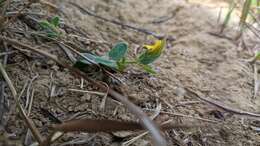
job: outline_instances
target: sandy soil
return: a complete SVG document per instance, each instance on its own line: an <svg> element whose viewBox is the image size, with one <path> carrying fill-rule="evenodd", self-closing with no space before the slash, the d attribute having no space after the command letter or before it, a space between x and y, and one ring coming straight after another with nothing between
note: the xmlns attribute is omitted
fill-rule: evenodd
<svg viewBox="0 0 260 146"><path fill-rule="evenodd" d="M218 3L210 2L210 6L198 3L189 3L183 0L150 0L142 1L132 0L124 1L108 0L93 1L75 0L74 2L107 18L119 20L125 23L138 26L158 33L165 34L176 39L168 42L167 47L160 59L152 65L159 73L154 76L147 75L135 68L128 68L124 74L116 74L117 77L124 81L125 85L115 86L117 90L128 96L133 102L151 114L147 109L153 110L161 102L163 113L159 117L166 117L180 123L208 123L208 126L202 128L174 129L164 133L170 145L176 145L176 138L188 145L197 145L223 146L236 145L242 146L253 145L260 145L260 136L253 127L260 127L259 119L237 116L224 111L193 98L186 96L185 88L191 88L205 96L220 102L230 107L256 113L260 113L260 98L252 99L254 89L252 67L241 60L250 58L250 52L240 47L239 42L223 37L219 37L211 34L219 31L221 25L217 20ZM80 89L81 82L69 74L67 70L61 68L51 61L46 61L38 56L33 59L26 59L21 55L16 54L13 58L13 62L7 65L7 71L13 79L18 91L22 90L23 85L37 75L37 76L27 94L34 90L34 98L31 116L44 135L48 131L44 126L51 122L41 111L41 108L47 109L63 120L69 119L73 116L81 117L104 118L127 120L135 119L124 106L111 98L107 98L106 107L104 111L99 108L103 96L69 91L67 89ZM152 40L149 36L98 20L91 16L86 15L70 4L68 0L61 1L54 1L56 5L62 8L65 23L76 27L92 39L108 43L104 44L87 42L82 50L93 50L98 54L103 54L113 44L119 41L126 41L131 47L129 56L134 56L134 49ZM100 133L98 134L75 133L69 134L53 145L74 145L65 142L76 142L85 138L84 144L73 144L76 145L119 145L135 136L135 132L129 137L114 134ZM19 145L23 142L27 130L20 118L15 111L12 100L10 100L9 113L4 116L7 120L5 128L7 137ZM168 113L175 113L219 121L218 124L175 115ZM146 136L136 141L133 145L151 145L150 137ZM236 32L231 25L224 34L234 39ZM96 91L94 86L85 81L82 89ZM62 55L59 48L55 47L48 50ZM20 98L26 106L26 94ZM248 46L253 47L252 41L246 39Z"/></svg>

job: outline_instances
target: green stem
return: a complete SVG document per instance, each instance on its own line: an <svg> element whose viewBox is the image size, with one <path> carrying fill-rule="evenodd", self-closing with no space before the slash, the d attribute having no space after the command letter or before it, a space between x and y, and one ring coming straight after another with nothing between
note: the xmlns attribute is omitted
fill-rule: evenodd
<svg viewBox="0 0 260 146"><path fill-rule="evenodd" d="M137 64L139 62L135 61L127 61L124 63L129 64Z"/></svg>

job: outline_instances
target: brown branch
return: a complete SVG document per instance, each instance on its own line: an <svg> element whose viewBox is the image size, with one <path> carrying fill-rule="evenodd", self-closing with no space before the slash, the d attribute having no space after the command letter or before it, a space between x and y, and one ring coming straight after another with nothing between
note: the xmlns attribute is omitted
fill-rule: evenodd
<svg viewBox="0 0 260 146"><path fill-rule="evenodd" d="M150 119L148 117L142 110L127 99L127 97L123 96L117 92L110 88L108 91L109 95L113 96L116 99L123 103L129 110L131 112L139 118L142 125L144 127L149 131L152 136L156 146L166 146L166 141L160 133L159 130L158 126ZM58 64L64 67L69 69L71 73L80 78L80 77L94 84L98 87L103 90L107 90L107 87L100 83L86 76L85 73L81 72L79 69L71 67L69 64L62 62L57 58L57 56L50 54L47 52L43 51L43 49L39 48L31 47L30 45L24 44L20 42L17 40L8 38L4 36L0 36L0 40L6 41L7 43L25 48L44 56L48 57L54 61Z"/></svg>
<svg viewBox="0 0 260 146"><path fill-rule="evenodd" d="M55 130L56 131L67 132L82 131L90 133L93 132L113 132L117 131L134 130L143 129L141 125L139 123L135 122L120 121L112 120L108 120L102 119L104 120L86 119L82 119L78 120L73 120L65 122L61 124L59 124L51 125L50 128Z"/></svg>
<svg viewBox="0 0 260 146"><path fill-rule="evenodd" d="M144 130L141 124L137 122L129 121L119 121L115 120L99 119L79 119L77 120L73 120L67 121L61 124L54 124L49 127L55 131L67 132L71 132L82 131L90 133L95 132L115 132L119 131L136 130ZM162 124L160 125L160 129L165 130L167 130L175 128L182 128L201 127L207 125L207 124L200 125L196 124L187 125L181 124L177 124L170 122L171 123Z"/></svg>

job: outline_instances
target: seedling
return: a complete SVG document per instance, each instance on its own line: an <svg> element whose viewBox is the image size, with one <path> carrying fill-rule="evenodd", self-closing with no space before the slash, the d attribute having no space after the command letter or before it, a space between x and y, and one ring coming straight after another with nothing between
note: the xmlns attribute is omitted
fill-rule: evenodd
<svg viewBox="0 0 260 146"><path fill-rule="evenodd" d="M148 64L150 64L160 57L161 54L166 43L166 39L160 39L162 40L158 40L152 45L144 45L145 50L141 55L136 58L132 60L129 60L126 56L128 48L128 45L124 42L120 42L115 45L107 54L107 55L102 56L98 56L94 54L86 53L84 53L84 56L91 60L91 61L102 65L110 68L111 69L116 70L121 72L125 70L129 64L135 65L133 64L137 65L147 72L153 74L157 73L153 70L153 68ZM73 65L76 67L83 69L88 66L92 64L88 61L84 59L80 59Z"/></svg>
<svg viewBox="0 0 260 146"><path fill-rule="evenodd" d="M256 51L255 54L255 58L258 60L260 60L260 52L258 51Z"/></svg>
<svg viewBox="0 0 260 146"><path fill-rule="evenodd" d="M44 33L46 33L48 37L54 38L60 36L61 32L58 27L59 27L60 23L60 19L57 15L56 17L53 17L50 21L44 20L40 22L39 23L39 24L41 27Z"/></svg>

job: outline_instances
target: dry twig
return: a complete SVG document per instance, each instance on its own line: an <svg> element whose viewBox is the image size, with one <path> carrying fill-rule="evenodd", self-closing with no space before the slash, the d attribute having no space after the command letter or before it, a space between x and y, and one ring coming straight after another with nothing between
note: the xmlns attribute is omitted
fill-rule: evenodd
<svg viewBox="0 0 260 146"><path fill-rule="evenodd" d="M191 89L187 88L186 89L186 90L188 94L188 96L191 96L193 98L198 98L203 101L211 105L215 106L224 110L224 111L239 115L255 118L260 118L260 114L253 113L232 108L212 100L213 99L206 98L201 96Z"/></svg>

